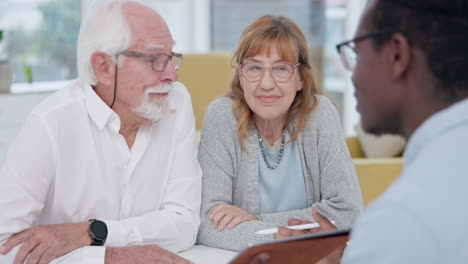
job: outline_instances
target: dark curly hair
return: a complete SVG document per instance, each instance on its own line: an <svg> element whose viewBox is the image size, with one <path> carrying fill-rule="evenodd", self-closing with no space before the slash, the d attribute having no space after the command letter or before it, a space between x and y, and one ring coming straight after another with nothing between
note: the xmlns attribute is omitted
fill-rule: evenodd
<svg viewBox="0 0 468 264"><path fill-rule="evenodd" d="M437 81L435 94L445 101L452 102L460 100L468 96L468 0L372 0L376 2L372 11L368 13L368 29L377 31L386 30L402 33L408 40L411 46L419 49L425 54L429 68ZM374 39L375 46L378 51L391 37L387 35Z"/></svg>

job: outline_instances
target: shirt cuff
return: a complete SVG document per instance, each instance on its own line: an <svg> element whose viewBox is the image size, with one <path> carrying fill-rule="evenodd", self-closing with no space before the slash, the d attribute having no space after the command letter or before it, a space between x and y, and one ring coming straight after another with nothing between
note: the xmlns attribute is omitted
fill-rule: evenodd
<svg viewBox="0 0 468 264"><path fill-rule="evenodd" d="M105 256L106 248L101 246L88 246L83 248L82 249L83 263L90 264L104 264L105 262Z"/></svg>
<svg viewBox="0 0 468 264"><path fill-rule="evenodd" d="M113 247L123 247L133 245L142 245L142 237L140 236L138 231L131 227L129 223L126 223L122 221L116 220L106 220L105 223L107 227L108 231L108 235L104 246Z"/></svg>

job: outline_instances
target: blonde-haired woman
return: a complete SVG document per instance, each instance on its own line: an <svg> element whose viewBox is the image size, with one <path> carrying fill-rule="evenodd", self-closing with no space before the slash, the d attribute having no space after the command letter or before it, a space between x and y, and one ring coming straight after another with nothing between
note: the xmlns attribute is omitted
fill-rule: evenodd
<svg viewBox="0 0 468 264"><path fill-rule="evenodd" d="M255 231L287 224L288 217L314 221L311 211L314 206L322 215L335 222L337 228L349 228L362 210L362 201L356 174L341 129L338 115L333 105L326 97L318 95L318 90L309 60L307 44L302 32L294 22L284 17L264 16L257 19L243 31L239 45L234 55L233 61L237 68L231 86L231 94L213 102L208 108L203 124L198 156L203 172L201 223L197 242L210 246L239 251L251 244L273 239L273 235L256 235Z"/></svg>

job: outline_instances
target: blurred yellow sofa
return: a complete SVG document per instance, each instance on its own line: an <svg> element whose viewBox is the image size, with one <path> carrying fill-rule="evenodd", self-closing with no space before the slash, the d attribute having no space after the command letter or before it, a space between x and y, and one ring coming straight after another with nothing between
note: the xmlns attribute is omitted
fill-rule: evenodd
<svg viewBox="0 0 468 264"><path fill-rule="evenodd" d="M231 63L231 57L229 54L219 53L204 53L202 54L184 54L183 60L180 69L178 70L179 76L179 81L185 85L191 95L194 111L197 130L200 130L202 125L203 117L209 104L217 98L226 94L228 90L233 73Z"/></svg>
<svg viewBox="0 0 468 264"><path fill-rule="evenodd" d="M228 91L233 72L230 55L221 53L207 53L203 54L184 54L183 62L179 71L179 81L184 83L191 95L196 122L197 131L200 131L203 119L207 106L218 97L226 94ZM402 166L402 158L366 158L363 153L357 137L347 137L346 141L354 163L360 184L364 205L366 205L379 195L399 176Z"/></svg>
<svg viewBox="0 0 468 264"><path fill-rule="evenodd" d="M347 137L346 142L356 169L357 174L361 189L364 206L366 206L377 197L400 175L402 168L402 157L390 158L366 158L361 148L359 141L357 137Z"/></svg>

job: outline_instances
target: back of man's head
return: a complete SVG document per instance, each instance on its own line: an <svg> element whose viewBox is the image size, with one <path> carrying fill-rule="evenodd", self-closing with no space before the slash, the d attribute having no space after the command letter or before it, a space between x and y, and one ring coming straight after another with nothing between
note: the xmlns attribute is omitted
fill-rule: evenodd
<svg viewBox="0 0 468 264"><path fill-rule="evenodd" d="M92 53L96 51L101 51L113 57L119 52L128 48L131 42L131 34L127 20L124 15L123 8L127 3L136 3L151 9L153 8L146 2L142 0L94 0L89 4L82 17L77 47L77 59L79 78L88 84L95 85L97 81L92 69L90 61Z"/></svg>
<svg viewBox="0 0 468 264"><path fill-rule="evenodd" d="M430 72L437 81L436 86L436 96L447 102L455 102L468 96L468 0L371 0L375 2L367 20L368 31L393 31L403 33L412 47L420 49L425 55ZM375 39L375 45L378 50L389 38L384 37Z"/></svg>

